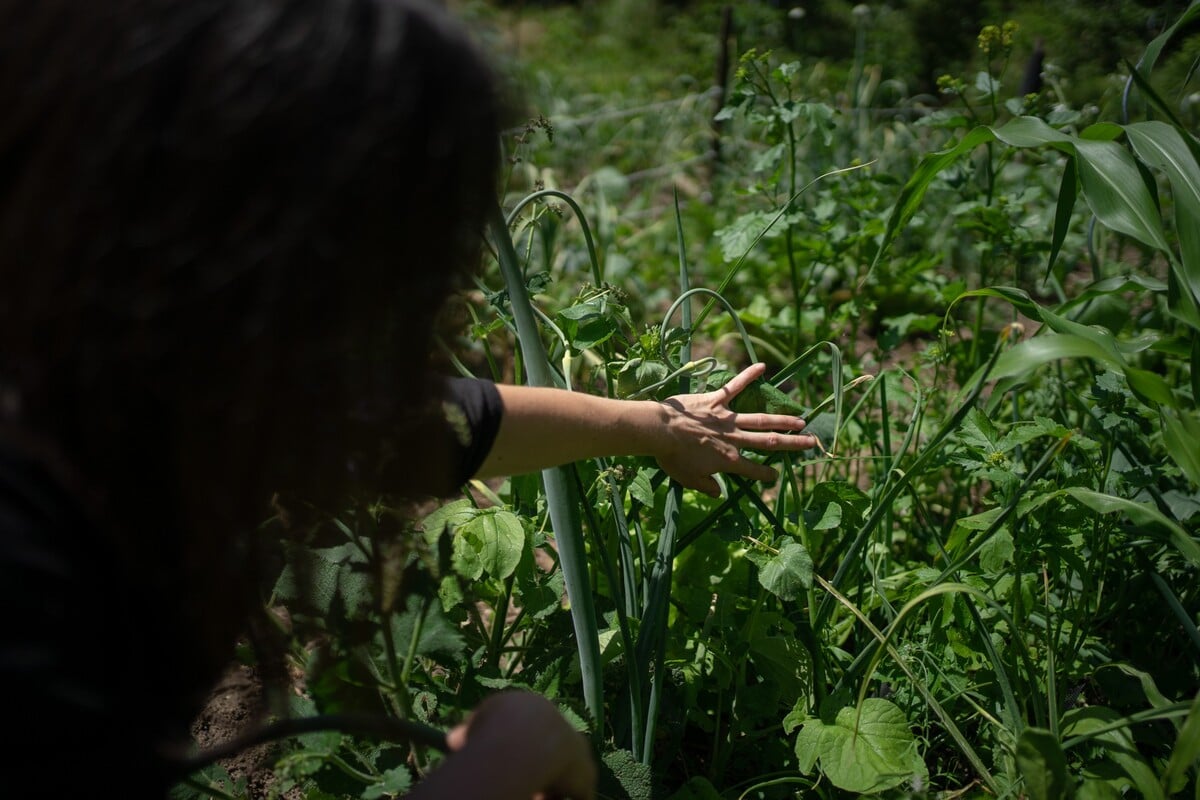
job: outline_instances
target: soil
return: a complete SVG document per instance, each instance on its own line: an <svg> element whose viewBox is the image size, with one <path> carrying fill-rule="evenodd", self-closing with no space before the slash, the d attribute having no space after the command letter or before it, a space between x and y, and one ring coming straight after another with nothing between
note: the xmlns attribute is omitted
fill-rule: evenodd
<svg viewBox="0 0 1200 800"><path fill-rule="evenodd" d="M235 663L211 692L204 709L192 724L191 732L201 751L230 741L263 722L263 687L257 672L251 667ZM273 772L275 746L269 743L244 750L235 756L219 761L235 781L244 778L246 782L245 796L251 800L267 800L276 779ZM286 800L300 800L302 795L295 791L281 795Z"/></svg>

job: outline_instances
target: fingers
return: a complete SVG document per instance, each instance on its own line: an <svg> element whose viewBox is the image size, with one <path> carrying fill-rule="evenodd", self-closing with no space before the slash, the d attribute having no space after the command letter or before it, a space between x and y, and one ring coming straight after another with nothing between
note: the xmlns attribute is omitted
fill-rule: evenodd
<svg viewBox="0 0 1200 800"><path fill-rule="evenodd" d="M792 435L774 432L753 432L743 431L729 438L740 449L745 449L768 452L808 450L817 446L817 440L815 436L809 435Z"/></svg>
<svg viewBox="0 0 1200 800"><path fill-rule="evenodd" d="M744 457L740 456L721 468L722 473L739 475L752 480L767 482L772 482L778 477L778 473L772 468ZM721 498L721 486L712 474L693 473L687 474L675 474L671 476L686 488L701 492L713 498Z"/></svg>
<svg viewBox="0 0 1200 800"><path fill-rule="evenodd" d="M727 471L757 481L772 482L778 477L778 473L772 468L744 457L742 457Z"/></svg>
<svg viewBox="0 0 1200 800"><path fill-rule="evenodd" d="M765 373L766 367L766 363L757 363L748 367L729 381L726 385L719 390L727 400L737 395L754 381Z"/></svg>
<svg viewBox="0 0 1200 800"><path fill-rule="evenodd" d="M806 422L801 418L787 415L758 413L742 413L736 414L733 421L737 428L744 430L767 431L800 431L806 427Z"/></svg>
<svg viewBox="0 0 1200 800"><path fill-rule="evenodd" d="M464 723L457 726L452 729L447 733L446 738L447 746L451 752L460 750L466 745L468 736L468 724Z"/></svg>

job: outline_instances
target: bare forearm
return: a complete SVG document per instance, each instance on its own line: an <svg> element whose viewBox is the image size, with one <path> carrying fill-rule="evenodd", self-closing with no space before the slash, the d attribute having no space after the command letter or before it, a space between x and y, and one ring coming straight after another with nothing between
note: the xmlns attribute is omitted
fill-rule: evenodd
<svg viewBox="0 0 1200 800"><path fill-rule="evenodd" d="M739 374L722 388L700 394L678 395L661 402L616 400L556 389L498 386L504 410L495 442L476 477L520 474L587 458L621 455L646 455L654 457L663 470L686 487L717 496L721 489L712 476L716 473L732 473L756 480L772 480L776 475L772 469L743 455L741 450L794 451L815 447L815 438L800 434L805 422L794 416L758 413L736 413L729 408L729 401L764 373L765 366L758 363Z"/></svg>
<svg viewBox="0 0 1200 800"><path fill-rule="evenodd" d="M622 401L558 389L500 385L498 389L504 406L504 412L495 442L478 473L478 477L522 474L565 463L595 457L621 455L657 455L663 436L661 429L667 422L662 405L654 401Z"/></svg>

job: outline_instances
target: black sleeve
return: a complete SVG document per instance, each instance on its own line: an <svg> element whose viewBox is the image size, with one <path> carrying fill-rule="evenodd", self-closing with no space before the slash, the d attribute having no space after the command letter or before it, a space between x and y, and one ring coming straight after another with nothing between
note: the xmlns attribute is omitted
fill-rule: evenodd
<svg viewBox="0 0 1200 800"><path fill-rule="evenodd" d="M499 393L494 383L486 380L467 378L448 378L445 382L443 409L449 435L452 473L455 487L464 484L477 472L492 448L500 425L503 409Z"/></svg>

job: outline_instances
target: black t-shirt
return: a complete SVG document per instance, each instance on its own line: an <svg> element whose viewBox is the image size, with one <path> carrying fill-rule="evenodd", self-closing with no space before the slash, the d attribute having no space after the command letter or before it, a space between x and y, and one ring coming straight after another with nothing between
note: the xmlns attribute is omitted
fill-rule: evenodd
<svg viewBox="0 0 1200 800"><path fill-rule="evenodd" d="M452 454L453 480L456 487L465 483L476 473L490 451L498 432L503 410L500 397L495 385L490 381L467 378L451 378L446 380L446 394L443 409L449 435L449 447Z"/></svg>

